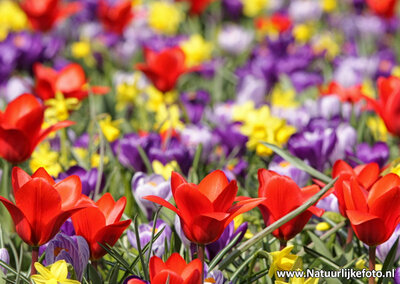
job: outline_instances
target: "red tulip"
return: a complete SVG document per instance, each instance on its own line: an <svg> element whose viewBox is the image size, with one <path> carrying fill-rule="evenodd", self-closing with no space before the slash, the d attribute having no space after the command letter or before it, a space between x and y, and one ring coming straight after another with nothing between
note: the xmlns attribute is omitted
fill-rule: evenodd
<svg viewBox="0 0 400 284"><path fill-rule="evenodd" d="M163 284L167 283L167 279L169 279L168 283L173 284L201 284L201 278L202 264L200 259L196 259L187 264L185 260L177 253L173 253L164 264L161 258L154 256L150 259L149 267L150 273L150 282L153 284Z"/></svg>
<svg viewBox="0 0 400 284"><path fill-rule="evenodd" d="M122 197L116 203L110 193L106 193L95 203L91 201L93 207L89 207L73 215L72 218L73 225L77 235L83 236L89 244L91 255L91 259L95 260L100 258L106 254L106 252L99 244L108 245L113 246L130 224L131 220L120 221L122 215L126 205L126 198Z"/></svg>
<svg viewBox="0 0 400 284"><path fill-rule="evenodd" d="M159 90L162 92L166 92L172 90L175 86L177 81L182 74L195 70L193 69L187 69L185 66L185 55L180 47L174 47L172 48L167 48L159 52L154 51L146 48L144 52L146 63L142 63L136 64L136 68L142 71L155 86Z"/></svg>
<svg viewBox="0 0 400 284"><path fill-rule="evenodd" d="M393 17L395 11L395 7L397 3L397 0L367 0L366 2L370 9L378 15L386 18L390 18Z"/></svg>
<svg viewBox="0 0 400 284"><path fill-rule="evenodd" d="M288 214L302 205L320 190L317 185L308 186L302 189L290 178L286 176L282 176L272 171L261 169L258 172L259 185L258 196L267 198L264 202L259 205L260 210L263 216L266 227ZM285 241L289 240L302 231L304 227L312 216L313 214L320 217L325 210L312 206L304 212L274 231L273 235L279 239Z"/></svg>
<svg viewBox="0 0 400 284"><path fill-rule="evenodd" d="M369 102L378 114L383 120L389 132L395 135L400 136L400 78L392 76L386 78L380 77L377 82L378 92L379 96L378 101L365 96L364 98Z"/></svg>
<svg viewBox="0 0 400 284"><path fill-rule="evenodd" d="M371 247L379 245L388 240L393 233L400 220L400 178L395 174L390 173L386 175L373 184L370 191L368 192L360 186L353 176L350 181L343 184L344 188L344 198L347 210L346 213L349 219L353 229L359 239L366 244Z"/></svg>
<svg viewBox="0 0 400 284"><path fill-rule="evenodd" d="M76 13L81 10L82 6L79 2L72 2L63 4L60 0L26 0L21 3L21 7L26 14L33 29L43 31L48 31L52 29L56 23Z"/></svg>
<svg viewBox="0 0 400 284"><path fill-rule="evenodd" d="M14 222L17 233L25 243L31 246L37 247L46 243L56 235L63 224L72 214L84 209L88 205L81 201L82 196L81 191L81 182L78 176L74 175L68 177L60 182L56 183L44 169L40 168L31 176L18 167L14 167L12 173L12 184L15 200L15 204L5 198L0 196L0 200L9 212Z"/></svg>
<svg viewBox="0 0 400 284"><path fill-rule="evenodd" d="M355 103L361 100L363 96L362 93L362 87L361 85L357 85L350 87L344 87L339 84L336 82L331 82L326 89L321 91L321 95L335 95L343 102L348 102Z"/></svg>
<svg viewBox="0 0 400 284"><path fill-rule="evenodd" d="M44 117L44 107L32 94L23 94L8 104L4 112L0 112L0 157L14 164L20 163L26 160L30 157L36 146L52 132L71 125L74 123L70 121L63 121L55 124L45 129L41 129Z"/></svg>
<svg viewBox="0 0 400 284"><path fill-rule="evenodd" d="M194 15L198 15L203 13L204 11L214 0L177 0L175 1L182 2L188 2L190 5L190 14Z"/></svg>
<svg viewBox="0 0 400 284"><path fill-rule="evenodd" d="M100 0L98 4L97 15L103 26L107 30L117 34L122 34L126 26L130 23L133 18L132 5L132 1L117 1L115 5L109 5L106 0Z"/></svg>
<svg viewBox="0 0 400 284"><path fill-rule="evenodd" d="M35 94L43 100L47 100L55 97L56 92L58 91L63 93L64 97L73 97L83 101L88 95L88 90L86 86L87 82L85 73L83 69L79 64L73 63L68 65L59 71L54 70L39 63L34 65L34 72L36 79ZM110 91L108 87L95 86L90 90L96 94L104 94Z"/></svg>
<svg viewBox="0 0 400 284"><path fill-rule="evenodd" d="M171 178L171 187L177 208L165 200L157 196L146 196L144 199L157 203L177 213L180 218L183 230L187 238L191 241L198 244L208 244L217 240L228 225L236 216L250 210L260 204L264 199L262 198L245 200L234 203L238 188L235 179L229 183L223 171L217 170L208 175L197 185L191 183L187 183L185 179L177 173L173 172Z"/></svg>

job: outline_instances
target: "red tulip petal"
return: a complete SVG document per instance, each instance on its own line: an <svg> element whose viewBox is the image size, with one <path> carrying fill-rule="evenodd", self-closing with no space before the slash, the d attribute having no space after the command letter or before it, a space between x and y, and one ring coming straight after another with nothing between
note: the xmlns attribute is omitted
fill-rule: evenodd
<svg viewBox="0 0 400 284"><path fill-rule="evenodd" d="M162 271L167 269L167 267L160 257L156 256L152 256L149 263L149 268L150 280L152 283L156 275L160 273Z"/></svg>
<svg viewBox="0 0 400 284"><path fill-rule="evenodd" d="M99 95L103 95L109 93L111 91L109 87L105 86L92 86L91 89L92 93Z"/></svg>
<svg viewBox="0 0 400 284"><path fill-rule="evenodd" d="M188 183L187 182L180 174L176 172L172 172L171 177L171 190L174 197L175 197L175 192L178 187L182 184Z"/></svg>
<svg viewBox="0 0 400 284"><path fill-rule="evenodd" d="M149 195L151 196L147 196L143 197L143 199L148 200L152 202L156 203L167 208L171 210L180 216L181 216L180 211L170 203L167 201L157 196L155 196Z"/></svg>
<svg viewBox="0 0 400 284"><path fill-rule="evenodd" d="M368 190L374 182L378 179L380 171L379 165L376 163L369 163L371 164L357 166L354 170L357 175L357 180L364 188Z"/></svg>
<svg viewBox="0 0 400 284"><path fill-rule="evenodd" d="M116 243L123 233L129 226L132 220L123 221L108 225L104 227L98 231L94 239L96 243L92 243L91 248L95 251L91 251L91 259L97 259L102 257L105 253L104 249L97 243L99 243L104 245L108 244L108 245L112 246Z"/></svg>
<svg viewBox="0 0 400 284"><path fill-rule="evenodd" d="M40 102L36 98L36 97L31 94L22 94L7 105L4 115L7 119L7 125L16 127L18 122L24 117L36 110L39 109L43 111L43 107ZM38 127L35 124L33 127L34 128ZM34 123L37 121L32 121L30 122ZM35 118L37 115L35 113ZM24 125L27 123L23 123ZM41 120L40 123L41 125Z"/></svg>
<svg viewBox="0 0 400 284"><path fill-rule="evenodd" d="M107 220L107 216L109 216L112 211L115 204L116 203L114 199L110 193L106 193L95 203L106 218ZM106 222L107 224L107 221Z"/></svg>
<svg viewBox="0 0 400 284"><path fill-rule="evenodd" d="M43 140L52 132L56 131L63 128L68 127L75 124L75 122L66 120L67 121L62 121L55 124L45 129L42 129L38 137L32 144L32 150Z"/></svg>
<svg viewBox="0 0 400 284"><path fill-rule="evenodd" d="M107 216L105 213L106 221L106 225L114 223L120 220L124 211L125 207L127 202L126 197L121 197L114 205L112 209Z"/></svg>
<svg viewBox="0 0 400 284"><path fill-rule="evenodd" d="M335 178L341 174L344 173L348 173L354 176L355 176L355 173L352 167L344 161L342 160L337 160L334 164L332 170L332 177Z"/></svg>
<svg viewBox="0 0 400 284"><path fill-rule="evenodd" d="M25 184L29 181L32 180L31 176L25 172L25 171L18 167L14 167L12 170L12 185L14 192L14 196L16 191Z"/></svg>
<svg viewBox="0 0 400 284"><path fill-rule="evenodd" d="M202 180L198 186L198 190L212 202L214 202L225 188L226 188L229 183L229 182L224 172L220 170L216 170L209 174Z"/></svg>
<svg viewBox="0 0 400 284"><path fill-rule="evenodd" d="M83 7L81 3L77 2L71 2L73 3L68 3L63 5L61 9L59 9L59 12L56 17L56 22L65 19L74 14L80 11Z"/></svg>
<svg viewBox="0 0 400 284"><path fill-rule="evenodd" d="M16 231L20 238L29 245L34 245L34 244L31 239L32 234L32 230L31 226L25 216L23 212L16 206L13 203L1 196L0 195L0 200L4 205L9 212L12 218L15 225Z"/></svg>
<svg viewBox="0 0 400 284"><path fill-rule="evenodd" d="M32 178L41 178L45 180L45 181L51 185L55 185L55 181L54 180L47 172L43 167L40 167L39 169L35 171L35 172L32 176Z"/></svg>
<svg viewBox="0 0 400 284"><path fill-rule="evenodd" d="M356 179L352 178L350 182L351 192L351 196L355 206L355 210L367 212L368 210L367 200L368 192L360 186Z"/></svg>
<svg viewBox="0 0 400 284"><path fill-rule="evenodd" d="M185 221L189 223L195 216L198 216L204 213L209 213L214 211L213 206L209 199L199 191L195 185L191 184L183 184L177 188L175 194L175 200L177 208L179 209L180 215Z"/></svg>
<svg viewBox="0 0 400 284"><path fill-rule="evenodd" d="M56 91L60 91L64 93L75 92L73 91L81 90L83 86L86 82L86 76L84 71L82 67L78 64L72 63L67 66L60 71L56 80L55 85Z"/></svg>
<svg viewBox="0 0 400 284"><path fill-rule="evenodd" d="M373 215L369 213L352 210L347 210L346 213L351 223L353 229L359 239L366 244L370 246L375 246L380 244L386 241L390 236L387 235L386 228L383 220L378 217Z"/></svg>
<svg viewBox="0 0 400 284"><path fill-rule="evenodd" d="M312 212L309 210L307 210L283 225L273 232L274 235L280 239L287 241L291 239L303 230L304 227L308 222L312 216Z"/></svg>
<svg viewBox="0 0 400 284"><path fill-rule="evenodd" d="M191 283L195 284L199 283L201 277L202 265L201 261L200 259L196 259L187 264L185 268L181 274L183 279L184 279L185 283L191 284Z"/></svg>
<svg viewBox="0 0 400 284"><path fill-rule="evenodd" d="M217 240L222 234L225 228L225 220L228 214L220 213L213 213L218 214L217 219L213 216L202 215L194 217L192 222L189 227L182 225L183 230L185 233L189 230L193 238L191 241L200 244L208 244L213 242Z"/></svg>
<svg viewBox="0 0 400 284"><path fill-rule="evenodd" d="M238 189L237 185L235 180L232 180L219 195L215 200L213 203L214 209L214 211L219 212L226 212L232 205L235 200Z"/></svg>
<svg viewBox="0 0 400 284"><path fill-rule="evenodd" d="M21 163L29 158L33 150L31 146L31 142L30 138L26 136L23 132L14 129L6 130L0 127L0 156L6 160L14 164Z"/></svg>
<svg viewBox="0 0 400 284"><path fill-rule="evenodd" d="M173 284L183 284L183 280L181 276L170 270L164 270L155 276L151 282L153 284L164 284L168 283Z"/></svg>
<svg viewBox="0 0 400 284"><path fill-rule="evenodd" d="M265 192L267 183L270 181L271 177L276 176L278 175L274 172L269 170L263 169L259 169L258 172L259 187L258 192L258 196L266 196Z"/></svg>
<svg viewBox="0 0 400 284"><path fill-rule="evenodd" d="M377 198L386 192L392 189L393 187L400 186L400 177L397 175L393 173L389 173L381 178L376 182L374 183L369 192L367 201L368 205L373 204Z"/></svg>
<svg viewBox="0 0 400 284"><path fill-rule="evenodd" d="M243 201L241 201L232 206L228 211L230 215L225 222L226 227L236 216L237 216L250 210L256 207L262 203L267 199L264 198L254 198L249 200Z"/></svg>
<svg viewBox="0 0 400 284"><path fill-rule="evenodd" d="M54 185L54 187L58 192L60 194L62 205L62 210L66 210L70 209L74 207L81 197L82 191L82 186L80 178L76 175L72 175Z"/></svg>
<svg viewBox="0 0 400 284"><path fill-rule="evenodd" d="M98 231L99 231L106 226L105 218L102 212L96 207L88 207L88 208L81 210L75 214L71 217L76 234L83 236L90 245L95 241L95 237Z"/></svg>
<svg viewBox="0 0 400 284"><path fill-rule="evenodd" d="M304 203L309 200L309 199L320 191L320 189L318 185L311 185L303 188L301 188L302 203ZM330 194L326 194L320 199L322 199L328 195Z"/></svg>
<svg viewBox="0 0 400 284"><path fill-rule="evenodd" d="M180 275L182 275L182 273L185 269L187 265L186 262L179 253L173 253L168 259L165 264L166 264L167 269L171 270L175 272Z"/></svg>
<svg viewBox="0 0 400 284"><path fill-rule="evenodd" d="M33 67L34 72L36 79L35 94L41 98L43 100L47 100L51 98L54 98L55 93L54 88L54 83L57 76L57 72L53 69L45 66L39 63L35 63Z"/></svg>
<svg viewBox="0 0 400 284"><path fill-rule="evenodd" d="M61 213L61 199L57 191L52 186L42 179L38 178L37 179L33 179L25 184L17 191L15 193L16 206L22 211L32 228L32 235L31 239L34 244L38 244L42 235L46 235L48 230L53 229L46 226L50 218Z"/></svg>
<svg viewBox="0 0 400 284"><path fill-rule="evenodd" d="M374 203L370 205L370 213L381 218L383 220L384 220L387 227L392 227L393 231L397 224L400 214L400 187L397 186L386 192L376 199L375 199Z"/></svg>

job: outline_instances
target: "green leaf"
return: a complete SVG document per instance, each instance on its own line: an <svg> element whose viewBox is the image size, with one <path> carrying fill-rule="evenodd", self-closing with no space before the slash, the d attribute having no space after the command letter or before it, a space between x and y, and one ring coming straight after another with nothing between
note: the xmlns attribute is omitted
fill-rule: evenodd
<svg viewBox="0 0 400 284"><path fill-rule="evenodd" d="M320 252L324 255L330 258L334 258L329 250L321 240L321 239L314 234L312 232L308 231L308 234L312 240L314 244L315 249L319 252Z"/></svg>
<svg viewBox="0 0 400 284"><path fill-rule="evenodd" d="M272 150L277 154L287 161L292 165L306 172L315 178L316 178L326 183L328 183L332 180L330 177L308 165L305 162L298 158L290 154L288 151L284 150L273 144L268 143L264 142L260 142Z"/></svg>
<svg viewBox="0 0 400 284"><path fill-rule="evenodd" d="M209 267L209 271L212 271L218 263L229 251L236 243L240 237L241 234L238 234L227 246L216 255L210 263Z"/></svg>
<svg viewBox="0 0 400 284"><path fill-rule="evenodd" d="M394 243L387 256L383 264L382 269L383 274L385 274L384 272L394 268L394 264L396 256L398 244L399 243L399 239L398 237L395 243ZM378 284L385 283L389 283L389 279L387 278L379 278Z"/></svg>
<svg viewBox="0 0 400 284"><path fill-rule="evenodd" d="M89 279L89 283L95 284L99 283L103 283L101 276L92 265L88 265L89 273L88 271Z"/></svg>

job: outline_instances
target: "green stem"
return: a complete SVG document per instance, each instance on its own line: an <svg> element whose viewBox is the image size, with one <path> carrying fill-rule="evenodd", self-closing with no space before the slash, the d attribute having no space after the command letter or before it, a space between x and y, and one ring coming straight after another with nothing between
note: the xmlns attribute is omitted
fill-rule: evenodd
<svg viewBox="0 0 400 284"><path fill-rule="evenodd" d="M33 275L37 273L36 269L34 265L38 260L39 251L39 247L32 247L32 254L31 271L31 275Z"/></svg>
<svg viewBox="0 0 400 284"><path fill-rule="evenodd" d="M287 241L283 240L279 240L280 242L280 250L284 250L282 249L286 248L287 244Z"/></svg>

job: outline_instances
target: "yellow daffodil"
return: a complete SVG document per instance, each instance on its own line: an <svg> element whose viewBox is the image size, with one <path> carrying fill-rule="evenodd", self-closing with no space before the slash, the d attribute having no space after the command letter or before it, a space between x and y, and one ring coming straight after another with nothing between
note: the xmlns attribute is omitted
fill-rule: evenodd
<svg viewBox="0 0 400 284"><path fill-rule="evenodd" d="M301 258L300 258L296 255L290 254L294 246L287 246L287 247L281 250L282 251L271 252L270 255L272 258L272 262L269 270L268 275L271 279L275 274L276 279L279 280L283 280L278 278L277 279L276 271L287 271L294 270L301 267L302 263Z"/></svg>
<svg viewBox="0 0 400 284"><path fill-rule="evenodd" d="M317 53L321 53L325 51L326 51L326 57L331 60L335 58L341 51L341 50L334 37L330 34L324 34L317 39L313 46L313 50Z"/></svg>
<svg viewBox="0 0 400 284"><path fill-rule="evenodd" d="M337 1L335 0L322 0L322 8L324 12L329 13L330 13L336 10L337 6Z"/></svg>
<svg viewBox="0 0 400 284"><path fill-rule="evenodd" d="M163 165L160 161L156 160L155 159L152 163L152 168L153 166L154 173L158 174L164 177L165 180L168 180L171 176L172 171L177 171L175 170L179 169L179 166L175 160L170 162L165 165Z"/></svg>
<svg viewBox="0 0 400 284"><path fill-rule="evenodd" d="M394 76L399 77L400 77L400 66L395 66L392 70L391 74Z"/></svg>
<svg viewBox="0 0 400 284"><path fill-rule="evenodd" d="M355 268L360 270L367 269L366 265L366 261L364 259L360 259L356 262L355 267Z"/></svg>
<svg viewBox="0 0 400 284"><path fill-rule="evenodd" d="M180 130L184 128L184 124L180 119L180 110L178 106L176 105L172 105L168 107L166 105L162 105L158 110L156 113L156 116L155 129L159 130L159 132L162 132L167 130L172 129Z"/></svg>
<svg viewBox="0 0 400 284"><path fill-rule="evenodd" d="M80 101L76 98L65 98L61 92L56 92L55 98L46 100L45 104L47 107L45 111L45 117L46 121L51 122L63 121L68 119L70 111L77 110L80 106Z"/></svg>
<svg viewBox="0 0 400 284"><path fill-rule="evenodd" d="M234 229L237 230L239 226L243 224L244 221L243 214L241 214L234 218ZM255 235L249 230L251 229L247 229L247 230L244 236L245 239L249 239L253 237Z"/></svg>
<svg viewBox="0 0 400 284"><path fill-rule="evenodd" d="M176 4L172 2L160 1L155 1L150 4L149 10L148 23L151 28L160 33L171 35L176 33L183 18L183 14Z"/></svg>
<svg viewBox="0 0 400 284"><path fill-rule="evenodd" d="M28 23L26 15L20 8L16 1L12 1L6 0L4 1L0 1L0 41L6 38L10 31L18 31L22 30L26 28Z"/></svg>
<svg viewBox="0 0 400 284"><path fill-rule="evenodd" d="M99 123L101 129L104 135L108 142L112 142L119 138L120 132L119 126L122 122L122 120L118 120L112 121L110 114L106 114L103 119L100 120Z"/></svg>
<svg viewBox="0 0 400 284"><path fill-rule="evenodd" d="M37 284L80 284L80 282L76 280L67 279L68 275L68 266L65 260L60 260L47 267L45 267L38 262L34 264L36 269L39 274L31 275L32 280Z"/></svg>
<svg viewBox="0 0 400 284"><path fill-rule="evenodd" d="M375 117L370 117L368 118L366 123L367 125L370 129L375 139L375 140L382 141L387 141L387 138L388 134L387 129L383 121L380 117L374 116Z"/></svg>
<svg viewBox="0 0 400 284"><path fill-rule="evenodd" d="M363 81L361 92L365 95L372 98L375 98L375 92L372 81L367 79Z"/></svg>
<svg viewBox="0 0 400 284"><path fill-rule="evenodd" d="M150 111L157 112L160 108L164 108L166 103L167 104L171 104L176 101L176 99L178 95L176 91L172 91L164 93L161 92L153 86L149 86L146 90L146 92L148 96L148 100L146 104L146 108Z"/></svg>
<svg viewBox="0 0 400 284"><path fill-rule="evenodd" d="M96 62L96 61L92 54L91 45L89 41L87 40L83 40L81 41L75 42L71 44L71 53L74 58L78 59L82 59L85 63L86 65L90 66L94 66Z"/></svg>
<svg viewBox="0 0 400 284"><path fill-rule="evenodd" d="M204 62L210 59L213 48L212 43L205 41L203 37L198 34L194 34L187 40L180 45L185 54L185 62L187 67L191 67L199 65Z"/></svg>
<svg viewBox="0 0 400 284"><path fill-rule="evenodd" d="M92 168L97 167L95 168L99 167L100 163L101 160L103 161L103 164L107 164L109 162L109 158L106 156L102 157L104 158L102 160L101 157L101 155L97 153L94 153L91 157L91 166Z"/></svg>
<svg viewBox="0 0 400 284"><path fill-rule="evenodd" d="M138 85L141 76L140 72L135 72L133 75L133 81L132 83L128 82L124 82L118 85L117 84L116 91L117 92L116 99L117 100L116 109L118 111L123 110L126 106L130 106L134 104L136 100L136 99L142 90L141 89Z"/></svg>
<svg viewBox="0 0 400 284"><path fill-rule="evenodd" d="M236 108L234 110L234 119L240 118L237 120L243 122L243 123L240 129L241 133L249 137L246 146L251 150L256 150L256 153L261 156L268 156L274 152L260 142L266 142L280 146L287 142L291 135L295 133L295 128L286 124L285 120L275 117L270 114L270 110L268 106L263 106L258 109L251 108L251 105L244 105L244 106Z"/></svg>
<svg viewBox="0 0 400 284"><path fill-rule="evenodd" d="M310 25L303 23L304 24L299 24L294 27L293 31L293 35L296 41L300 43L307 43L311 38L313 34L312 28Z"/></svg>
<svg viewBox="0 0 400 284"><path fill-rule="evenodd" d="M326 231L330 229L332 227L328 224L330 223L325 222L321 222L317 224L316 229L316 230L321 231Z"/></svg>
<svg viewBox="0 0 400 284"><path fill-rule="evenodd" d="M293 89L283 90L282 86L278 86L273 89L271 97L271 103L274 107L289 108L293 108L298 106L298 102L295 99L295 90Z"/></svg>
<svg viewBox="0 0 400 284"><path fill-rule="evenodd" d="M54 176L58 176L62 172L62 168L59 162L60 154L56 151L52 151L49 143L41 143L32 154L29 164L31 171L34 172L42 166L50 175Z"/></svg>
<svg viewBox="0 0 400 284"><path fill-rule="evenodd" d="M243 14L248 17L254 17L258 15L264 11L267 6L268 2L268 0L242 0L243 6Z"/></svg>

